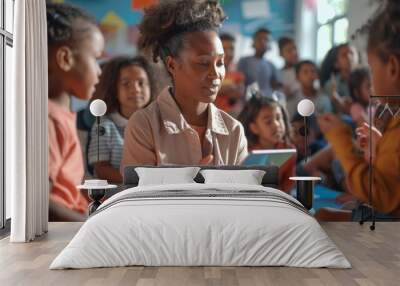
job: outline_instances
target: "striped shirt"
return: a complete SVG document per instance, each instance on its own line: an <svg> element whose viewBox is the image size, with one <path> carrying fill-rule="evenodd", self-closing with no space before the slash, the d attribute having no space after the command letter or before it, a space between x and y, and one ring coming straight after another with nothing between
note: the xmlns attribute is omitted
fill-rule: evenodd
<svg viewBox="0 0 400 286"><path fill-rule="evenodd" d="M122 158L123 147L124 141L124 130L128 120L121 115L117 111L101 118L100 126L104 128L104 134L100 133L99 142L96 131L98 126L94 124L91 131L91 138L88 153L88 159L90 165L99 161L106 161L110 162L111 166L116 169L119 169ZM99 155L97 152L99 149Z"/></svg>

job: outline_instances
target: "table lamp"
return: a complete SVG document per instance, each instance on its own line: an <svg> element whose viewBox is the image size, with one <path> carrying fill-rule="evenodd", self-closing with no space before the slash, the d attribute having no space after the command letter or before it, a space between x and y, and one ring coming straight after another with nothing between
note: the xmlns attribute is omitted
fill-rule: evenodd
<svg viewBox="0 0 400 286"><path fill-rule="evenodd" d="M316 181L320 181L322 179L318 177L291 177L288 179L295 181L297 186L296 191L296 196L297 200L303 204L303 206L309 210L312 208L313 201L313 197L314 185ZM304 131L305 143L305 148L304 152L305 156L305 162L307 162L308 156L308 122L307 118L313 114L315 110L315 107L312 101L308 99L303 99L298 103L297 108L298 113L304 118Z"/></svg>
<svg viewBox="0 0 400 286"><path fill-rule="evenodd" d="M100 99L95 99L90 105L90 111L93 116L95 116L96 120L96 125L97 145L97 161L101 161L99 159L99 137L105 133L104 127L100 127L100 117L104 115L105 114L107 110L107 106L105 102L104 101Z"/></svg>
<svg viewBox="0 0 400 286"><path fill-rule="evenodd" d="M304 125L305 149L305 156L305 162L307 162L308 156L308 122L307 118L311 116L314 112L315 111L315 107L312 101L308 99L303 99L298 103L297 108L298 113L304 118Z"/></svg>
<svg viewBox="0 0 400 286"><path fill-rule="evenodd" d="M83 185L76 186L80 189L84 189L88 190L89 197L93 200L89 206L89 215L93 214L101 204L101 200L103 199L105 195L106 189L116 188L118 186L108 184L107 180L91 179L89 180L85 180ZM103 100L97 99L90 104L90 111L92 115L96 117L96 121L97 149L97 159L99 162L99 137L105 133L104 127L100 126L100 117L106 113L107 107L106 103Z"/></svg>

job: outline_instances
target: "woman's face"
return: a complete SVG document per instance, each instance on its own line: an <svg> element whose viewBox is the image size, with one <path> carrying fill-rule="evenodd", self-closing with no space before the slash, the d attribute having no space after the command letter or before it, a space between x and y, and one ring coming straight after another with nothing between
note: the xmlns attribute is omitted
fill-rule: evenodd
<svg viewBox="0 0 400 286"><path fill-rule="evenodd" d="M190 33L184 36L183 47L177 58L167 57L166 61L167 67L173 78L175 93L176 98L183 98L196 102L209 103L214 102L221 86L222 81L225 77L224 52L222 44L218 34L214 31L203 31Z"/></svg>
<svg viewBox="0 0 400 286"><path fill-rule="evenodd" d="M120 104L121 109L128 110L132 113L138 109L142 108L146 106L150 100L151 95L150 92L150 85L148 76L145 70L141 67L137 65L131 65L125 67L121 69L118 81L118 100Z"/></svg>

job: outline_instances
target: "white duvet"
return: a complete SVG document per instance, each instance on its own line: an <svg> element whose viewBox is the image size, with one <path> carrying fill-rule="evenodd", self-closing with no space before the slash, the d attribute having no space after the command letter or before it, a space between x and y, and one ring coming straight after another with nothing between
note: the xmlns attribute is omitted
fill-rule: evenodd
<svg viewBox="0 0 400 286"><path fill-rule="evenodd" d="M307 213L294 198L276 189L253 185L211 184L193 184L136 187L126 190L112 197L102 204L95 214L87 220L72 240L51 264L50 269L108 267L135 265L156 266L278 266L350 268L350 264L341 252L330 239L315 219Z"/></svg>

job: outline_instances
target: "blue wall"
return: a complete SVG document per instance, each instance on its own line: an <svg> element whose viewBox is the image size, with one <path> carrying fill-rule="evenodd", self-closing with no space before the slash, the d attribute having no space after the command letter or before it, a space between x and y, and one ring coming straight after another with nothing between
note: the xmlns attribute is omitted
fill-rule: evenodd
<svg viewBox="0 0 400 286"><path fill-rule="evenodd" d="M229 31L236 35L241 35L245 37L251 37L254 32L261 26L269 28L272 32L273 38L278 39L280 36L285 35L294 37L295 0L255 0L257 1L266 2L269 7L269 17L246 19L242 9L243 3L255 1L253 0L220 0L228 17L228 19L222 27L222 31ZM99 21L104 18L109 11L113 11L126 23L127 27L123 29L117 37L113 36L112 39L113 43L108 43L106 50L111 55L132 53L136 51L134 40L127 40L129 32L126 30L134 31L142 16L141 11L133 11L131 8L131 0L65 0L65 2L77 5L96 17Z"/></svg>
<svg viewBox="0 0 400 286"><path fill-rule="evenodd" d="M66 3L70 3L82 8L88 12L99 20L103 18L109 11L114 11L122 18L126 21L128 25L137 24L141 20L142 14L140 11L136 11L131 9L131 0L65 0Z"/></svg>
<svg viewBox="0 0 400 286"><path fill-rule="evenodd" d="M246 0L231 0L224 5L224 9L229 18L224 25L223 30L233 30L233 32L238 32L244 36L250 36L261 26L269 28L272 32L273 37L276 39L284 35L290 36L294 37L295 6L295 0L267 0L270 11L268 18L264 18L246 19L242 10L242 4Z"/></svg>

